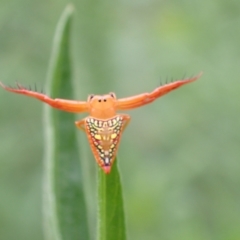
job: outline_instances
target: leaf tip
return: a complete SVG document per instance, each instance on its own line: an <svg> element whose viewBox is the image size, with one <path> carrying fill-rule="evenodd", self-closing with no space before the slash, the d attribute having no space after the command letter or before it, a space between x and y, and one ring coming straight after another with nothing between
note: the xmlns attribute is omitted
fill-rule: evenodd
<svg viewBox="0 0 240 240"><path fill-rule="evenodd" d="M70 3L66 6L65 11L66 12L71 15L75 9L74 5L72 4L74 3Z"/></svg>

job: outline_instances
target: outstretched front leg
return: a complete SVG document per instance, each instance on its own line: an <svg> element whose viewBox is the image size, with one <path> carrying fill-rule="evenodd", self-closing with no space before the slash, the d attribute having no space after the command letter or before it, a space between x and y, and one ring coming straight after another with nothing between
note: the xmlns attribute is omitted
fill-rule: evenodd
<svg viewBox="0 0 240 240"><path fill-rule="evenodd" d="M48 104L53 107L64 111L78 113L83 112L87 112L89 111L87 102L78 101L59 99L53 99L42 93L30 90L24 87L19 84L17 84L17 88L13 88L5 86L4 84L0 82L0 86L6 90L12 92L16 93L21 94L35 98L39 100Z"/></svg>
<svg viewBox="0 0 240 240"><path fill-rule="evenodd" d="M116 105L117 110L123 110L136 108L152 102L158 98L164 95L177 88L181 87L181 86L194 81L198 79L202 74L203 73L201 73L194 77L182 80L180 80L161 86L157 88L153 91L149 93L145 93L137 95L132 97L119 99L117 101L117 107Z"/></svg>

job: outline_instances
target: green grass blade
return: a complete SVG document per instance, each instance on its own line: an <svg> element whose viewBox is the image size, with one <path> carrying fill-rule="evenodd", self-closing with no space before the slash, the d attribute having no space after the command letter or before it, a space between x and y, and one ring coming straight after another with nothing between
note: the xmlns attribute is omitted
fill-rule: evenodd
<svg viewBox="0 0 240 240"><path fill-rule="evenodd" d="M98 173L98 233L98 240L125 240L126 238L125 221L123 201L122 190L119 171L117 164L117 158L112 168L111 173L107 175L99 168Z"/></svg>
<svg viewBox="0 0 240 240"><path fill-rule="evenodd" d="M44 203L45 221L45 231L46 239L51 240L88 240L89 236L88 232L86 208L83 189L82 171L78 154L79 150L76 133L76 128L74 123L75 117L73 114L60 111L47 106L45 122L46 130L46 154L45 169L46 173L44 185L45 195ZM55 35L53 46L53 52L51 58L49 75L48 76L48 93L51 97L55 98L74 99L73 82L72 80L69 41L72 14L73 10L71 4L65 10L59 21Z"/></svg>

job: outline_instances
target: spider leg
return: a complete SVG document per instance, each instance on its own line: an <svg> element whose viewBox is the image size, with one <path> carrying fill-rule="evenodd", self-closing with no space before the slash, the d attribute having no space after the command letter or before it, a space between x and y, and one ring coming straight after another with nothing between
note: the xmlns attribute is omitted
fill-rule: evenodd
<svg viewBox="0 0 240 240"><path fill-rule="evenodd" d="M123 130L121 131L124 131L127 126L130 122L131 118L129 115L125 114L118 114L122 116L124 121Z"/></svg>
<svg viewBox="0 0 240 240"><path fill-rule="evenodd" d="M60 99L53 99L42 93L30 90L24 87L19 84L17 84L17 88L8 87L4 85L4 84L0 82L0 86L6 90L12 92L25 95L31 97L35 98L39 100L48 104L53 107L64 111L77 113L84 112L88 112L88 106L86 102L77 101Z"/></svg>
<svg viewBox="0 0 240 240"><path fill-rule="evenodd" d="M126 98L118 99L117 104L117 110L123 110L136 108L152 102L158 98L164 95L177 88L181 87L181 86L194 81L198 79L202 74L202 72L198 74L198 75L191 78L176 81L159 87L149 93L145 93L141 94L131 97Z"/></svg>
<svg viewBox="0 0 240 240"><path fill-rule="evenodd" d="M75 121L75 125L80 129L84 131L85 131L85 119L83 119L79 121Z"/></svg>

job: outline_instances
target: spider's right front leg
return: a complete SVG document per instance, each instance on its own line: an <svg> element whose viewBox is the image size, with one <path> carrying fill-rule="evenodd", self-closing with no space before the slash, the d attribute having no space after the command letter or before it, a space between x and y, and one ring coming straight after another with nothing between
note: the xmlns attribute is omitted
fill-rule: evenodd
<svg viewBox="0 0 240 240"><path fill-rule="evenodd" d="M31 97L35 98L50 105L51 106L60 110L70 112L77 113L88 112L88 106L87 102L83 101L79 101L62 99L53 99L42 93L41 93L34 91L31 90L24 87L19 84L17 84L17 88L13 88L5 86L5 85L0 82L0 86L6 90L11 92L25 95Z"/></svg>

